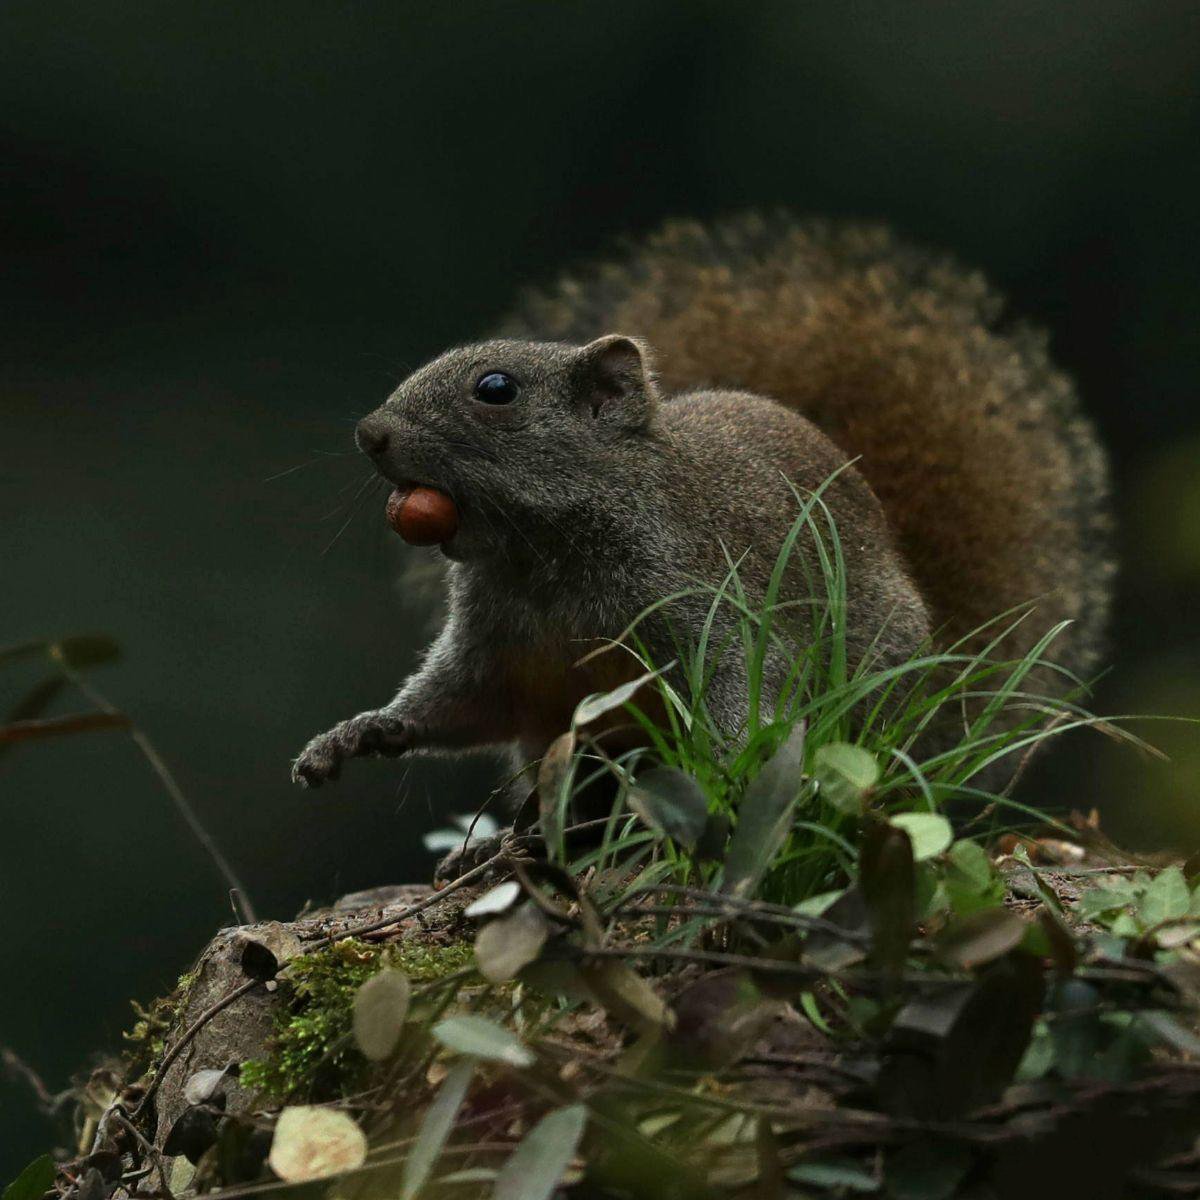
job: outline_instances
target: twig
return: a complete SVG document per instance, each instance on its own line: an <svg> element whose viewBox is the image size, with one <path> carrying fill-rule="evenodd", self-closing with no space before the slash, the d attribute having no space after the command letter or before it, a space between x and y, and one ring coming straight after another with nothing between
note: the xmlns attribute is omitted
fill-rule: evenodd
<svg viewBox="0 0 1200 1200"><path fill-rule="evenodd" d="M100 729L115 728L131 728L132 722L127 715L115 711L71 714L54 718L20 720L0 726L0 745L44 737L65 735Z"/></svg>
<svg viewBox="0 0 1200 1200"><path fill-rule="evenodd" d="M864 932L846 929L825 918L797 913L794 909L763 901L754 901L692 887L667 883L656 883L631 891L615 910L631 907L633 901L641 896L662 893L678 895L689 900L728 910L729 915L749 918L780 919L815 932L822 932L848 942L869 943L870 935Z"/></svg>
<svg viewBox="0 0 1200 1200"><path fill-rule="evenodd" d="M163 1158L158 1149L134 1126L132 1122L119 1112L114 1112L113 1116L119 1125L132 1135L152 1162L159 1175L162 1191L167 1200L176 1200L170 1187L168 1175Z"/></svg>
<svg viewBox="0 0 1200 1200"><path fill-rule="evenodd" d="M156 1093L169 1069L182 1051L205 1025L228 1006L266 981L262 979L251 979L239 985L209 1007L190 1025L165 1055L153 1079L139 1103L130 1116L135 1120L140 1116Z"/></svg>
<svg viewBox="0 0 1200 1200"><path fill-rule="evenodd" d="M81 676L68 668L64 668L68 677L104 714L120 718L128 726L132 739L144 756L191 832L205 850L235 896L243 924L257 923L257 915L249 893L215 840L201 822L194 808L186 797L173 774L145 733L127 716L119 711L102 693Z"/></svg>
<svg viewBox="0 0 1200 1200"><path fill-rule="evenodd" d="M965 976L935 976L920 972L907 972L897 976L871 971L833 970L797 962L715 951L693 950L674 947L628 946L584 948L581 952L582 958L661 958L692 963L703 963L744 968L763 974L780 975L808 982L817 982L829 979L864 987L898 980L913 986L932 989L963 986Z"/></svg>
<svg viewBox="0 0 1200 1200"><path fill-rule="evenodd" d="M40 1107L52 1116L75 1095L73 1089L68 1089L57 1094L51 1093L38 1072L10 1047L0 1045L0 1061L10 1077L24 1081L33 1092Z"/></svg>

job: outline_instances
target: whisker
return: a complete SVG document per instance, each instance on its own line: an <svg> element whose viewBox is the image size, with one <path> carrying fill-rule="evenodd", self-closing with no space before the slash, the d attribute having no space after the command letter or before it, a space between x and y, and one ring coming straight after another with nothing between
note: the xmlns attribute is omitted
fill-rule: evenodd
<svg viewBox="0 0 1200 1200"><path fill-rule="evenodd" d="M349 512L342 524L321 553L321 557L325 557L349 526L362 507L362 503L370 493L370 485L379 478L372 470L359 484L358 489L348 503ZM329 516L335 515L331 512Z"/></svg>
<svg viewBox="0 0 1200 1200"><path fill-rule="evenodd" d="M506 510L489 496L486 492L481 490L479 494L486 500L493 505L502 516L534 552L544 565L549 566L548 561L539 548L530 539Z"/></svg>

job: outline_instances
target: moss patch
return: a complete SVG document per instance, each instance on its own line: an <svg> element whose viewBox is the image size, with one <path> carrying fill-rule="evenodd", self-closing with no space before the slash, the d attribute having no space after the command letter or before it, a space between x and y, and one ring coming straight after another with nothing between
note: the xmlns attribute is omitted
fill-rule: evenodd
<svg viewBox="0 0 1200 1200"><path fill-rule="evenodd" d="M191 991L198 978L198 971L190 971L180 976L174 988L168 995L156 999L146 1008L135 1000L129 1001L137 1019L132 1029L121 1034L128 1047L128 1060L132 1072L146 1071L160 1058L165 1048L165 1037L186 1005Z"/></svg>
<svg viewBox="0 0 1200 1200"><path fill-rule="evenodd" d="M465 941L444 946L401 942L382 947L348 938L320 952L297 957L288 964L286 975L291 997L276 1016L276 1028L268 1057L247 1062L241 1067L240 1082L274 1100L327 1100L351 1091L363 1082L369 1065L353 1044L351 1033L353 1001L356 990L366 980L387 966L404 971L415 984L437 979L470 965L473 949Z"/></svg>

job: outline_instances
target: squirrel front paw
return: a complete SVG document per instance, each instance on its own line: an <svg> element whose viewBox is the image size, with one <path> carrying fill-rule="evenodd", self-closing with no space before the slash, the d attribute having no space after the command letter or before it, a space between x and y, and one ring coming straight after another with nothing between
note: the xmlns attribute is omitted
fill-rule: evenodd
<svg viewBox="0 0 1200 1200"><path fill-rule="evenodd" d="M292 781L311 788L319 787L324 781L338 778L343 761L351 758L369 756L398 756L409 750L411 728L407 723L381 710L361 714L343 721L311 740L294 762L292 772Z"/></svg>

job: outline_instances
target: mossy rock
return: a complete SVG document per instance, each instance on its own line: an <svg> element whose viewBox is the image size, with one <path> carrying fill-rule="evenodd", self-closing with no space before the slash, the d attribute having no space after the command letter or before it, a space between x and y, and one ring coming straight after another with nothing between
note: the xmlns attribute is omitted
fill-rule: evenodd
<svg viewBox="0 0 1200 1200"><path fill-rule="evenodd" d="M364 980L387 965L397 965L415 980L438 978L470 962L470 944L463 940L461 910L470 897L462 892L422 912L421 919L391 927L369 942L338 938L338 932L405 909L429 895L431 889L415 885L358 893L290 922L269 922L220 930L183 979L189 985L141 1010L133 1038L153 1055L148 1080L187 1031L224 998L256 977L263 981L204 1021L181 1053L168 1064L155 1093L155 1145L163 1147L177 1119L190 1106L184 1088L200 1071L223 1070L229 1073L222 1087L226 1113L240 1114L287 1099L330 1098L356 1081L363 1064L349 1037L353 994Z"/></svg>

